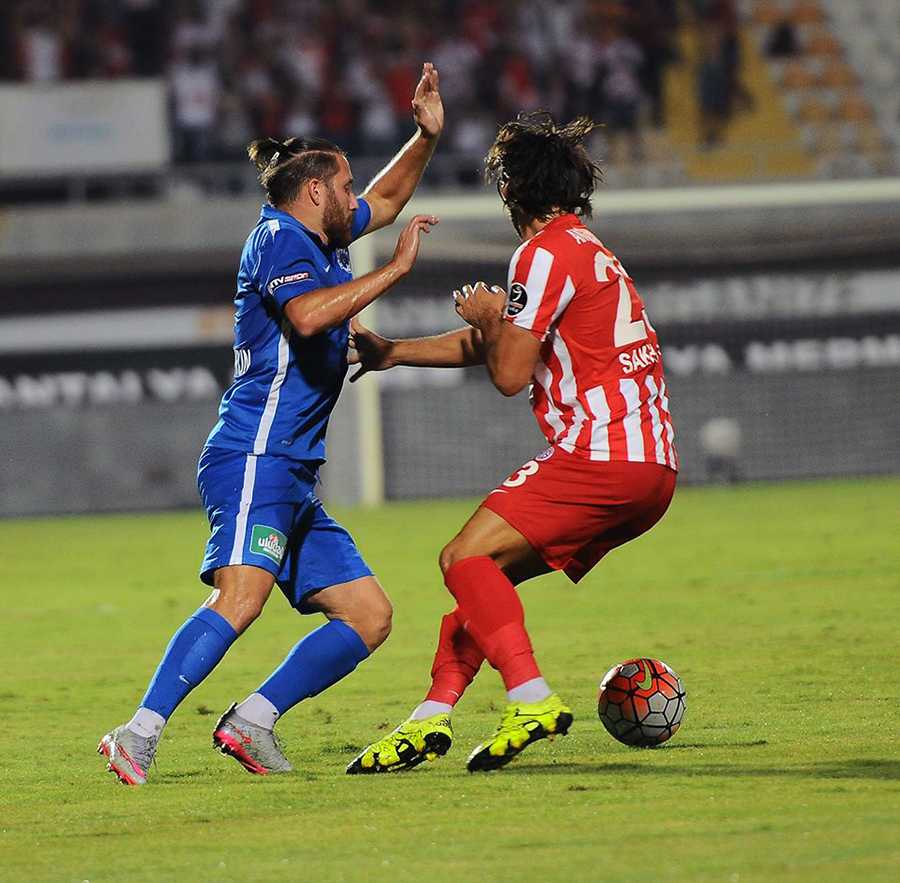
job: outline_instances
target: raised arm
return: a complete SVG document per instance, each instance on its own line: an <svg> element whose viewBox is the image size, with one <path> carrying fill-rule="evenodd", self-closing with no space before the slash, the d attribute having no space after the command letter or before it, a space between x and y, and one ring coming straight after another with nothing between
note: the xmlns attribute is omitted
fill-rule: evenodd
<svg viewBox="0 0 900 883"><path fill-rule="evenodd" d="M434 336L396 340L382 337L361 325L357 318L351 324L350 344L352 348L348 360L350 364L360 364L360 370L351 377L351 383L369 371L378 371L401 365L420 367L463 367L485 363L480 332L476 328L468 327Z"/></svg>
<svg viewBox="0 0 900 883"><path fill-rule="evenodd" d="M369 233L394 222L412 195L436 146L444 121L444 111L439 91L439 74L431 63L425 63L421 77L412 100L413 116L417 129L415 134L371 182L362 194L371 208L371 219L364 232Z"/></svg>

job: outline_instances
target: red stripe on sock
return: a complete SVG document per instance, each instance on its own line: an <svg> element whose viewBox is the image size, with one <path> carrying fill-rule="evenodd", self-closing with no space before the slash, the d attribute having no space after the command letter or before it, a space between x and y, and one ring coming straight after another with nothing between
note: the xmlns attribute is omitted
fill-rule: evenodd
<svg viewBox="0 0 900 883"><path fill-rule="evenodd" d="M499 671L508 690L541 675L533 654L531 642L524 625L524 611L516 589L490 557L478 556L464 559L452 565L445 573L445 584L460 606L457 616L493 667Z"/></svg>

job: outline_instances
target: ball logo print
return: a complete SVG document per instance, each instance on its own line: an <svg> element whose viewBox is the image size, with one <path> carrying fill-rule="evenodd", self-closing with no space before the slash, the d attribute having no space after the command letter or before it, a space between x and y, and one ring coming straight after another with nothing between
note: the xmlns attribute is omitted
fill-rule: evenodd
<svg viewBox="0 0 900 883"><path fill-rule="evenodd" d="M644 678L638 685L638 689L645 690L652 688L652 675L648 666L646 660L640 660L644 671Z"/></svg>
<svg viewBox="0 0 900 883"><path fill-rule="evenodd" d="M525 287L520 283L514 283L511 287L506 310L506 316L513 316L517 315L524 309L527 304L527 293Z"/></svg>
<svg viewBox="0 0 900 883"><path fill-rule="evenodd" d="M679 678L665 662L650 658L635 658L619 664L609 670L600 684L598 698L598 714L606 730L616 739L624 744L637 747L655 747L667 741L680 728L686 705L686 693Z"/></svg>

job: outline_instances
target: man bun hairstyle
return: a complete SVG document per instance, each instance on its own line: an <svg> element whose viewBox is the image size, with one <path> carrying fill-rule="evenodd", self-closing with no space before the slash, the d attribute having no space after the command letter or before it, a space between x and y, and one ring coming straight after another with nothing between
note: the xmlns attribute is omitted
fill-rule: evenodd
<svg viewBox="0 0 900 883"><path fill-rule="evenodd" d="M586 116L579 117L564 125L558 125L552 113L545 111L517 115L517 120L502 125L485 161L487 182L496 181L505 204L517 214L543 220L559 209L589 218L592 214L590 197L602 177L601 169L589 156L582 142L599 125Z"/></svg>
<svg viewBox="0 0 900 883"><path fill-rule="evenodd" d="M338 170L337 155L344 155L344 151L327 139L315 137L294 137L282 142L272 138L256 139L248 145L248 157L260 172L259 179L265 190L268 202L275 207L287 205L295 199L304 184L311 179L331 180Z"/></svg>

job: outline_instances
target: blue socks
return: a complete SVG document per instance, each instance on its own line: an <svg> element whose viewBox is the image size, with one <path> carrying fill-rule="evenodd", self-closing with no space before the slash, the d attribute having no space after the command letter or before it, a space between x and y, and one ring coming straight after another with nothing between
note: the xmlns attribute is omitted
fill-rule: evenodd
<svg viewBox="0 0 900 883"><path fill-rule="evenodd" d="M281 715L302 700L319 694L354 670L370 653L362 639L355 630L340 620L332 620L305 636L292 650L281 665L256 691L270 701Z"/></svg>
<svg viewBox="0 0 900 883"><path fill-rule="evenodd" d="M211 609L202 607L184 623L171 640L141 703L140 716L145 708L160 717L144 715L147 719L138 721L157 733L187 695L209 675L237 637L237 632L221 615ZM342 621L332 620L304 637L292 650L284 661L257 691L275 707L280 715L304 699L319 694L354 670L358 664L370 655L367 647L356 631Z"/></svg>
<svg viewBox="0 0 900 883"><path fill-rule="evenodd" d="M225 618L210 608L202 607L185 622L171 640L141 703L141 707L149 709L166 720L194 687L200 684L216 666L237 637L237 633Z"/></svg>

